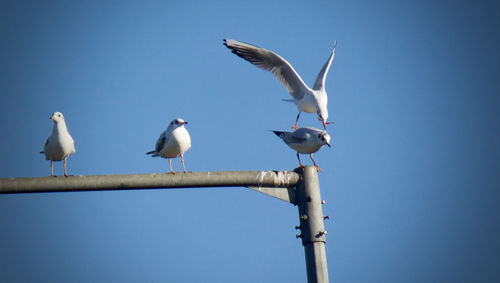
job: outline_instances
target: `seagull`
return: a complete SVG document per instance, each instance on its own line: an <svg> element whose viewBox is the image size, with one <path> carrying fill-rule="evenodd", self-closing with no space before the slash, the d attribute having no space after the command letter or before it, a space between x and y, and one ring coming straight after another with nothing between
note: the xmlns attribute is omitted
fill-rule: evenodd
<svg viewBox="0 0 500 283"><path fill-rule="evenodd" d="M55 176L53 170L53 161L64 161L64 176L68 177L66 166L66 158L75 152L75 146L74 141L68 131L64 118L63 114L59 112L54 112L50 117L54 122L54 124L51 136L46 140L44 147L44 151L39 152L45 154L46 160L50 160L51 176Z"/></svg>
<svg viewBox="0 0 500 283"><path fill-rule="evenodd" d="M304 167L300 160L299 153L305 154L309 154L312 161L317 170L321 171L320 167L316 164L312 156L312 154L318 151L325 144L331 147L330 142L331 138L329 134L325 131L310 127L305 127L297 129L293 132L277 131L273 131L276 135L282 139L289 147L297 151L297 156L299 163L299 167Z"/></svg>
<svg viewBox="0 0 500 283"><path fill-rule="evenodd" d="M325 80L332 61L335 55L336 41L334 42L334 46L331 54L318 75L312 89L307 86L297 72L293 68L291 64L274 52L246 43L230 39L224 39L224 45L233 51L231 52L260 68L264 70L269 71L287 88L293 99L285 99L285 101L294 102L298 108L299 112L297 116L295 124L292 128L296 130L298 129L297 125L301 112L317 113L319 119L322 123L326 131L326 125L331 123L326 121L328 117L327 102L328 98L325 89Z"/></svg>
<svg viewBox="0 0 500 283"><path fill-rule="evenodd" d="M172 120L167 128L160 136L157 141L156 145L155 150L145 153L148 154L152 154L152 157L160 156L168 159L170 168L170 174L175 174L172 170L171 158L174 158L180 156L183 168L184 173L186 173L184 162L183 155L191 146L191 141L190 136L184 125L189 123L177 117L176 119Z"/></svg>

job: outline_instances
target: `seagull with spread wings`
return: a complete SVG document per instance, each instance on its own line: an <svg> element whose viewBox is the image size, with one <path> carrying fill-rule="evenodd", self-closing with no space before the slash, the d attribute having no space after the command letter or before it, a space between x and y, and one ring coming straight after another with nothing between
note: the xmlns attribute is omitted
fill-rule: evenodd
<svg viewBox="0 0 500 283"><path fill-rule="evenodd" d="M293 98L285 101L294 102L298 108L299 112L297 116L295 124L292 128L297 129L298 120L302 112L313 113L317 113L319 119L322 123L325 130L326 126L328 117L327 103L328 99L325 89L325 80L335 54L336 42L335 40L332 52L317 77L312 89L306 85L302 79L289 63L279 55L269 50L246 43L230 39L224 39L224 45L233 51L231 52L248 61L254 65L264 70L269 71L285 86Z"/></svg>

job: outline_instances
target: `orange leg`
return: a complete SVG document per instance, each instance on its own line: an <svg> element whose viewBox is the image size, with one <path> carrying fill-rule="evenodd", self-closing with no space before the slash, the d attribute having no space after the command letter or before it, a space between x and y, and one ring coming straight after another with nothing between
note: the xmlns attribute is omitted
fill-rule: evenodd
<svg viewBox="0 0 500 283"><path fill-rule="evenodd" d="M299 168L303 168L305 166L301 163L300 159L299 154L299 152L297 152L297 156L299 163Z"/></svg>
<svg viewBox="0 0 500 283"><path fill-rule="evenodd" d="M322 171L320 167L316 164L312 156L312 152L310 155L310 157L311 159L318 172L321 172Z"/></svg>
<svg viewBox="0 0 500 283"><path fill-rule="evenodd" d="M291 127L295 130L299 129L298 128L298 121L301 113L300 110L297 116L296 121L296 122L294 126Z"/></svg>

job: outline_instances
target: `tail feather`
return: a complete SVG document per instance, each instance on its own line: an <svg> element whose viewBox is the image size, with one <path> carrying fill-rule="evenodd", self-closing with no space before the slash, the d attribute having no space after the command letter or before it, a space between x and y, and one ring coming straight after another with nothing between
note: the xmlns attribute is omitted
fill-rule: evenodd
<svg viewBox="0 0 500 283"><path fill-rule="evenodd" d="M280 136L286 132L280 131L275 131L273 129L273 131L278 137L282 137Z"/></svg>
<svg viewBox="0 0 500 283"><path fill-rule="evenodd" d="M156 152L155 150L151 151L150 151L145 154L152 154Z"/></svg>

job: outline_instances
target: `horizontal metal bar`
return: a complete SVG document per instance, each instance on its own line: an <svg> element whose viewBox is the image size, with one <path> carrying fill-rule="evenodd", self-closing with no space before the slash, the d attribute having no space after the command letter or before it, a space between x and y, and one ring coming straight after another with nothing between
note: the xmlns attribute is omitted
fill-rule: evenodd
<svg viewBox="0 0 500 283"><path fill-rule="evenodd" d="M63 192L74 191L122 190L165 188L211 187L236 187L240 186L247 187L251 186L256 187L293 187L299 180L299 176L297 173L288 171L217 171L215 172L199 172L177 173L173 174L165 173L143 174L104 175L45 177L13 178L0 178L0 194L13 193Z"/></svg>

